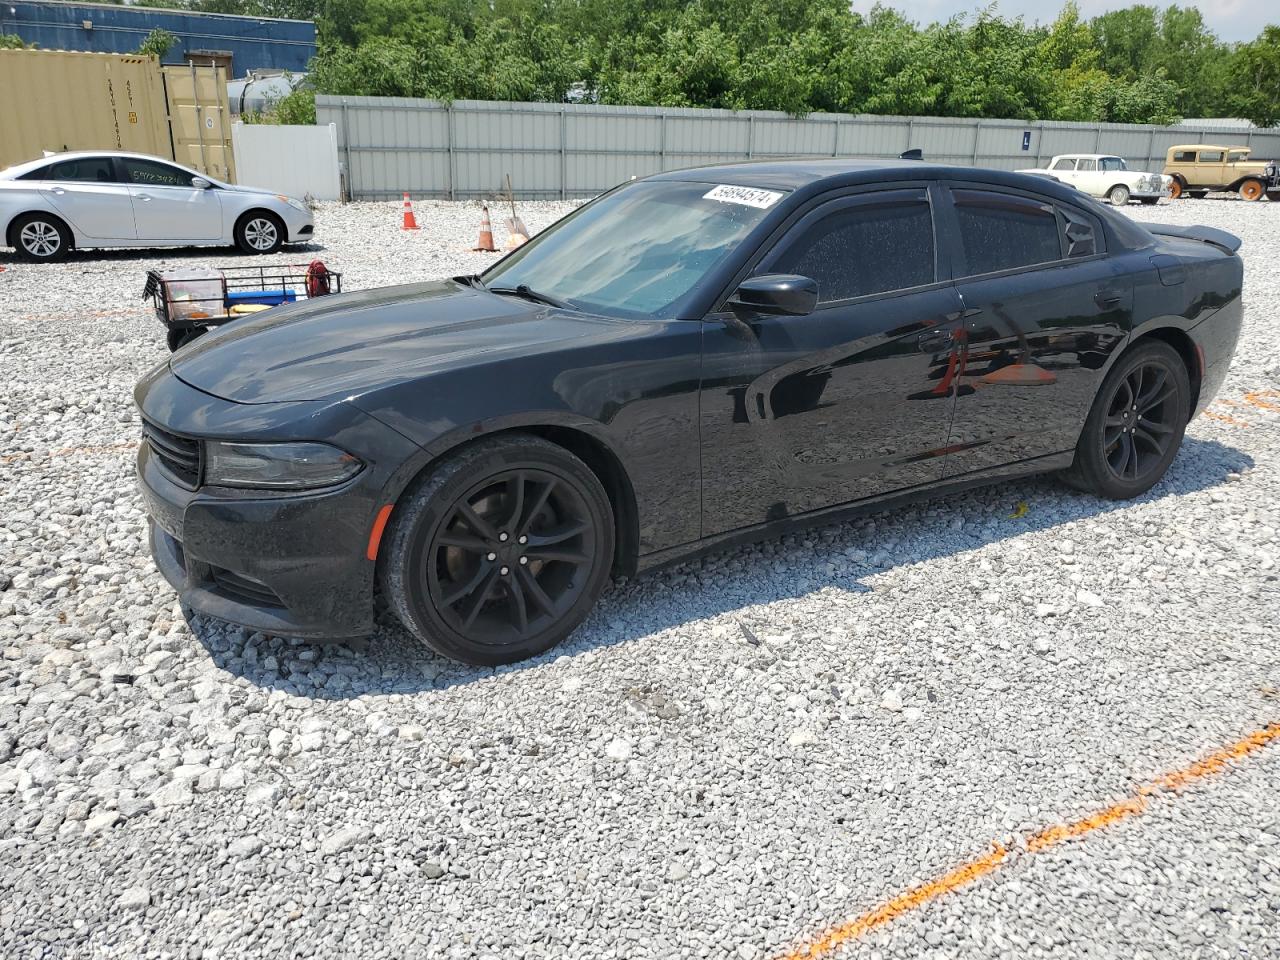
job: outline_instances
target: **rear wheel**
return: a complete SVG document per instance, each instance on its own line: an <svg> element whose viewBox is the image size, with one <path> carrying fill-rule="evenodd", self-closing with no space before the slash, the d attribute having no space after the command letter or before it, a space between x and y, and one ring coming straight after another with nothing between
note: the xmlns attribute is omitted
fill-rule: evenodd
<svg viewBox="0 0 1280 960"><path fill-rule="evenodd" d="M1110 189L1106 195L1109 202L1116 206L1123 206L1129 202L1131 196L1131 192L1128 187L1122 184L1117 184Z"/></svg>
<svg viewBox="0 0 1280 960"><path fill-rule="evenodd" d="M1260 201L1265 196L1265 189L1264 185L1261 181L1254 179L1244 180L1239 187L1239 193L1242 199L1252 202Z"/></svg>
<svg viewBox="0 0 1280 960"><path fill-rule="evenodd" d="M1175 177L1170 187L1170 200L1176 200L1183 196L1185 188L1184 184L1181 179Z"/></svg>
<svg viewBox="0 0 1280 960"><path fill-rule="evenodd" d="M543 653L566 638L589 613L609 577L614 547L613 513L603 486L589 467L565 449L533 436L512 435L474 443L448 459L417 484L396 506L378 571L383 594L406 628L437 653L478 666L510 663Z"/></svg>
<svg viewBox="0 0 1280 960"><path fill-rule="evenodd" d="M1073 465L1063 475L1073 486L1110 499L1128 499L1144 493L1162 478L1179 449L1189 415L1190 391L1188 372L1178 352L1160 340L1143 341L1117 361L1098 392L1078 442Z"/></svg>
<svg viewBox="0 0 1280 960"><path fill-rule="evenodd" d="M41 213L33 213L19 217L11 227L11 238L18 253L23 259L33 262L55 262L64 259L71 249L72 235L64 223L57 217Z"/></svg>
<svg viewBox="0 0 1280 960"><path fill-rule="evenodd" d="M265 211L255 211L245 215L237 224L234 233L236 244L243 252L251 254L270 254L279 250L285 239L285 228L283 222L273 214Z"/></svg>

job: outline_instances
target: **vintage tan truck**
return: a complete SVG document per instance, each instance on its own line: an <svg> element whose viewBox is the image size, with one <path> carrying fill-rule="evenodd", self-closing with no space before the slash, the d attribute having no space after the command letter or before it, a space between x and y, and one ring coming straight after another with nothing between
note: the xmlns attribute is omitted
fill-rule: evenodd
<svg viewBox="0 0 1280 960"><path fill-rule="evenodd" d="M1243 199L1256 202L1265 196L1274 201L1280 201L1280 169L1276 161L1250 160L1250 147L1201 144L1188 144L1169 147L1163 173L1174 179L1170 195L1174 199L1184 196L1202 198L1210 191L1238 192Z"/></svg>

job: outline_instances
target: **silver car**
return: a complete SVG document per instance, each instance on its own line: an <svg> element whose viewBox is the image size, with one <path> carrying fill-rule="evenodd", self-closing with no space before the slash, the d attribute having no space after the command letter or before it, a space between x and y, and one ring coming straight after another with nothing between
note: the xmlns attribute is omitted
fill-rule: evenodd
<svg viewBox="0 0 1280 960"><path fill-rule="evenodd" d="M141 154L107 151L62 153L0 170L0 238L26 259L40 262L59 261L73 248L202 246L235 245L248 254L270 254L283 244L310 241L314 230L312 214L304 202L268 191L223 183L174 162Z"/></svg>

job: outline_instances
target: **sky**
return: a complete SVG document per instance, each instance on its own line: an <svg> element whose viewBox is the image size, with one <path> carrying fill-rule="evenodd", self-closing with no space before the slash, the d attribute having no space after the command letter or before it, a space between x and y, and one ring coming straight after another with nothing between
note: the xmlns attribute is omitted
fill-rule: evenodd
<svg viewBox="0 0 1280 960"><path fill-rule="evenodd" d="M1200 9L1208 26L1222 39L1228 41L1252 40L1257 36L1266 22L1280 22L1280 12L1269 17L1260 14L1272 4L1270 0L1181 0L1178 6L1194 6ZM976 0L885 0L884 5L893 7L921 24L945 20L958 13L972 14L984 5ZM998 0L997 9L1003 15L1011 17L1022 15L1029 22L1051 23L1063 6L1063 0ZM1077 0L1082 17L1088 19L1110 10L1131 6L1141 0ZM875 0L853 0L853 9L865 13L875 5ZM1169 5L1168 0L1145 0L1146 4L1161 7Z"/></svg>

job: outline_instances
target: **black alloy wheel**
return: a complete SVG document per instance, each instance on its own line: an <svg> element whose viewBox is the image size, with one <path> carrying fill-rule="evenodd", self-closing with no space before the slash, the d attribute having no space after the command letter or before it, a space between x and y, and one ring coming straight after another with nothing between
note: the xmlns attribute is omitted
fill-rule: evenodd
<svg viewBox="0 0 1280 960"><path fill-rule="evenodd" d="M1162 478L1179 449L1190 412L1190 383L1185 363L1175 349L1160 340L1142 341L1118 360L1099 390L1077 446L1075 462L1063 476L1073 485L1107 498L1126 499L1142 494Z"/></svg>
<svg viewBox="0 0 1280 960"><path fill-rule="evenodd" d="M613 552L612 512L602 485L588 467L564 449L535 437L515 436L477 443L439 467L397 507L382 573L383 591L407 628L439 653L470 663L492 665L516 661L540 653L564 639L589 612L608 578Z"/></svg>
<svg viewBox="0 0 1280 960"><path fill-rule="evenodd" d="M1135 367L1125 376L1114 392L1105 424L1104 446L1108 465L1116 478L1132 481L1141 479L1163 459L1178 429L1173 417L1182 412L1175 402L1177 391L1171 370L1160 360L1151 360Z"/></svg>

